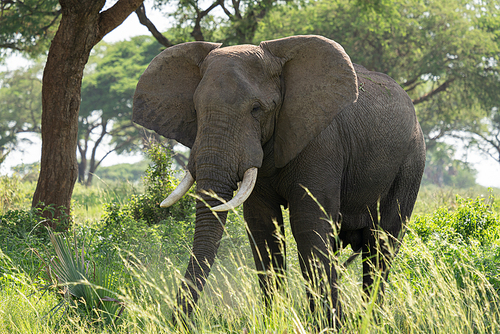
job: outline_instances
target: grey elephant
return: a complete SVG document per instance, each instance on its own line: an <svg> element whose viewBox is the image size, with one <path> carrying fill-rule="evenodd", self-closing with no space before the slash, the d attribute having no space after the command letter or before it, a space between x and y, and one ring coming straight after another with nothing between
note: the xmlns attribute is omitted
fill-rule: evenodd
<svg viewBox="0 0 500 334"><path fill-rule="evenodd" d="M411 100L403 89L388 76L351 63L350 58L338 43L320 36L294 36L263 42L259 46L241 45L220 48L220 44L204 42L185 43L166 49L153 60L138 82L134 98L133 121L166 137L174 139L191 149L186 176L179 186L161 205L167 207L182 197L195 182L197 195L195 232L191 257L185 275L190 284L186 284L178 294L179 309L189 315L206 282L223 233L223 226L212 211L218 212L219 218L224 224L228 210L243 203L245 220L249 231L249 238L264 295L269 297L270 269L281 273L285 268L284 246L277 230L283 234L282 206L289 209L291 229L297 244L302 272L305 278L311 281L319 264L326 279L321 283L332 321L342 318L336 282L338 274L331 256L340 247L350 245L363 256L363 285L368 291L377 270L387 273L405 221L409 219L415 203L425 163L425 143ZM385 231L389 237L381 238L379 230ZM315 309L314 300L310 295L310 307ZM240 180L241 186L233 199Z"/></svg>

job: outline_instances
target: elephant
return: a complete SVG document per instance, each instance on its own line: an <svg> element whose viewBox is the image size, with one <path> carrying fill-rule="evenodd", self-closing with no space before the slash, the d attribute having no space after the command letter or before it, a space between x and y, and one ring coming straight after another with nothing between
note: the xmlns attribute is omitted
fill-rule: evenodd
<svg viewBox="0 0 500 334"><path fill-rule="evenodd" d="M353 64L341 45L322 36L309 35L290 37L262 42L258 45L240 45L223 47L217 43L189 42L168 48L155 57L138 81L133 101L133 121L165 137L174 139L191 149L185 177L174 191L160 205L166 207L176 202L196 183L196 217L192 254L185 274L186 282L178 292L178 310L189 316L205 285L221 239L228 210L243 204L243 212L260 285L267 304L271 298L271 272L283 273L285 269L285 246L278 234L284 231L282 207L289 210L289 221L299 254L300 268L305 279L313 283L315 272L320 266L323 279L316 280L324 297L329 318L336 323L342 319L343 314L338 298L336 259L329 255L348 245L363 257L363 287L368 293L378 271L386 277L416 200L425 163L425 144L412 102L404 90L390 77ZM319 308L309 292L309 303L312 310Z"/></svg>

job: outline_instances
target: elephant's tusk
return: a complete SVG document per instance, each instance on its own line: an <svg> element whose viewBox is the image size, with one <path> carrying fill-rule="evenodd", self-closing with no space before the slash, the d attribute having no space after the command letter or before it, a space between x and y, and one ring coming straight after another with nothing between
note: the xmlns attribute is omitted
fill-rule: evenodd
<svg viewBox="0 0 500 334"><path fill-rule="evenodd" d="M194 183L195 181L190 172L188 171L187 170L186 174L183 179L173 192L164 200L161 202L160 207L165 208L169 207L175 203L183 197L189 190Z"/></svg>
<svg viewBox="0 0 500 334"><path fill-rule="evenodd" d="M241 184L240 188L236 195L228 202L212 208L213 211L221 212L222 211L227 211L235 208L242 204L250 195L252 192L256 182L258 169L256 167L252 167L247 170L244 175Z"/></svg>

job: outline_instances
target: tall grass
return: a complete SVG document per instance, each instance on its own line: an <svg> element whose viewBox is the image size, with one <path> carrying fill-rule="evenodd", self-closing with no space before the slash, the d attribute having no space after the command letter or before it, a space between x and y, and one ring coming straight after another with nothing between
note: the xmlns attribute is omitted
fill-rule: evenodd
<svg viewBox="0 0 500 334"><path fill-rule="evenodd" d="M305 290L305 283L296 264L292 262L287 271L283 290L274 292L273 307L269 310L265 309L257 282L256 272L247 265L248 254L236 251L223 261L217 261L196 309L186 328L173 326L172 317L178 285L182 278L180 268L173 265L168 258L143 266L138 262L127 262L134 277L135 285L122 288L120 298L126 306L121 324L109 327L100 327L90 322L77 313L71 313L55 322L48 317L50 307L56 304L56 296L47 294L41 297L41 292L34 293L34 282L20 280L16 274L10 281L2 280L0 298L0 333L108 332L126 333L243 333L244 329L249 333L302 333L325 332L317 324L325 323L324 315L320 313L312 314L309 310ZM417 235L410 233L393 266L383 302L378 303L364 299L361 287L361 265L359 260L347 269L343 269L339 288L346 318L340 332L347 333L493 333L500 332L499 296L486 277L468 259L468 254L460 254L455 263L440 260Z"/></svg>
<svg viewBox="0 0 500 334"><path fill-rule="evenodd" d="M74 220L78 223L90 220L97 220L102 217L103 210L103 206L108 203L116 203L123 204L129 199L131 195L140 193L142 190L140 185L125 181L121 182L117 181L108 181L102 180L96 177L92 186L86 188L83 184L76 183L73 193L72 200L72 213Z"/></svg>
<svg viewBox="0 0 500 334"><path fill-rule="evenodd" d="M487 278L468 261L466 253L454 264L439 260L417 236L412 235L410 242L404 243L393 267L383 302L376 303L373 299L365 300L361 287L361 265L359 261L347 269L342 270L342 278L340 282L340 297L347 317L339 332L350 333L494 333L500 331L499 296ZM128 319L122 330L135 333L175 333L182 332L203 333L243 333L244 328L250 333L297 333L332 332L315 326L326 322L323 314L310 312L304 290L306 285L297 266L292 265L287 272L283 289L274 293L273 307L269 310L265 309L256 279L256 272L245 264L245 254L233 254L230 261L224 263L218 262L190 322L185 329L173 325L171 319L178 282L182 279L179 270L166 260L164 267L147 268L135 266L134 274L141 287L140 292L129 290L122 291L127 305ZM457 278L457 268L463 274Z"/></svg>

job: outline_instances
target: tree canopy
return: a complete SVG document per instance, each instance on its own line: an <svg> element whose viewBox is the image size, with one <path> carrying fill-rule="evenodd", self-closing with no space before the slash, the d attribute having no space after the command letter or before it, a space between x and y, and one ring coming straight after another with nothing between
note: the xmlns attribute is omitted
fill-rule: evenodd
<svg viewBox="0 0 500 334"><path fill-rule="evenodd" d="M55 33L61 16L61 7L57 0L2 0L0 3L0 59L13 50L25 52L32 55L46 52L51 40Z"/></svg>

